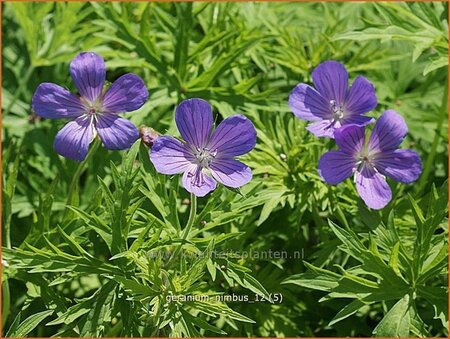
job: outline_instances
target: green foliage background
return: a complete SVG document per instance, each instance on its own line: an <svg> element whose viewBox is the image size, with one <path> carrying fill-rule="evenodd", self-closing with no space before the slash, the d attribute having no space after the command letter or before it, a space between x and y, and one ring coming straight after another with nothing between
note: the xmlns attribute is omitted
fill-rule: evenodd
<svg viewBox="0 0 450 339"><path fill-rule="evenodd" d="M448 156L447 67L448 59L447 4L441 3L46 3L3 3L2 114L3 335L10 337L31 336L206 336L447 336L447 252ZM174 107L184 98L201 97L212 103L218 121L238 111L252 119L258 130L258 146L243 160L253 168L254 179L238 193L221 188L198 202L198 212L187 241L180 238L189 216L188 195L178 184L180 178L157 175L150 163L146 147L138 141L129 152L108 152L96 143L86 161L78 165L57 155L51 147L54 137L65 121L39 119L31 110L31 97L39 83L50 81L75 91L68 72L68 63L78 52L93 50L105 57L109 82L124 73L133 72L145 79L151 98L140 110L126 116L137 125L151 126L162 133L177 134L173 118ZM375 118L388 108L399 111L411 130L403 145L419 151L425 168L417 184L404 185L391 182L394 200L382 211L369 211L360 200L350 179L334 188L322 182L315 167L321 154L334 146L332 141L313 138L287 107L288 94L298 82L311 82L310 73L317 64L330 58L344 62L352 78L361 73L375 84L379 102ZM190 294L259 296L259 302L167 302L167 296ZM288 258L217 257L210 253L232 251L286 251ZM178 251L187 255L169 260L157 256L158 251ZM296 251L302 252L304 261L291 256Z"/></svg>

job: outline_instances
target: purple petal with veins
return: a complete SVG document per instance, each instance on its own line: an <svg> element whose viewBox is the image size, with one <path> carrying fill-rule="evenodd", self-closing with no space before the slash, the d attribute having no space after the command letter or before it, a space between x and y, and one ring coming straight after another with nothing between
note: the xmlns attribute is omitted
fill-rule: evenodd
<svg viewBox="0 0 450 339"><path fill-rule="evenodd" d="M368 80L361 76L357 77L350 88L348 88L348 74L345 68L340 62L330 60L322 63L315 68L312 73L313 81L315 88L303 83L298 84L290 94L289 99L289 105L292 112L300 119L313 122L306 128L317 137L325 137L334 138L334 132L343 126L351 124L355 124L363 126L372 122L371 118L363 115L376 108L377 102L374 87Z"/></svg>
<svg viewBox="0 0 450 339"><path fill-rule="evenodd" d="M54 144L55 150L61 155L76 161L81 161L86 157L89 145L93 138L98 134L107 149L116 150L128 149L138 139L139 135L137 128L133 123L112 113L117 113L136 110L144 104L148 96L148 92L142 79L133 74L126 74L118 79L111 87L103 98L103 90L106 74L106 68L103 58L94 52L81 52L73 59L70 65L70 73L80 95L78 96L55 84L49 83L40 84L33 95L32 104L33 110L42 117L51 119L60 118L76 119L67 124L56 136Z"/></svg>
<svg viewBox="0 0 450 339"><path fill-rule="evenodd" d="M386 206L391 199L392 193L386 181L386 176L394 180L405 183L410 183L418 179L422 170L421 158L415 151L407 149L397 149L407 133L406 123L400 115L392 110L387 110L377 121L367 144L365 140L365 127L356 125L347 125L335 131L335 140L340 150L327 152L320 158L318 170L322 178L328 183L337 184L354 174L354 178L357 190L359 194L368 207L375 209L380 209Z"/></svg>
<svg viewBox="0 0 450 339"><path fill-rule="evenodd" d="M233 158L247 153L255 147L256 141L256 131L251 121L242 115L234 115L222 121L212 133L212 123L213 119L211 106L205 101L200 99L189 99L182 102L176 110L176 123L185 143L179 141L172 137L166 136L158 137L150 152L150 159L159 173L166 174L172 174L183 173L182 183L187 191L197 196L202 197L214 190L218 182L229 187L238 188L248 183L252 177L251 169L243 163Z"/></svg>

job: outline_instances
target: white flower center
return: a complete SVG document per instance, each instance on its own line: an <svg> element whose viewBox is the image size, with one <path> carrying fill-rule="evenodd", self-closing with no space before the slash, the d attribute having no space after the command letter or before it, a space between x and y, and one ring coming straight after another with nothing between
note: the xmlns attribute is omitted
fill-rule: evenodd
<svg viewBox="0 0 450 339"><path fill-rule="evenodd" d="M357 167L358 171L361 171L365 166L371 167L375 169L375 165L376 153L372 152L369 152L368 148L364 146L360 153L356 156L357 163Z"/></svg>
<svg viewBox="0 0 450 339"><path fill-rule="evenodd" d="M335 121L340 121L344 116L344 110L343 106L339 104L334 100L330 100L330 108L332 115L332 119Z"/></svg>
<svg viewBox="0 0 450 339"><path fill-rule="evenodd" d="M97 109L95 108L89 108L89 110L87 112L88 115L95 115L97 113Z"/></svg>
<svg viewBox="0 0 450 339"><path fill-rule="evenodd" d="M197 164L204 168L208 168L217 155L217 150L213 151L209 150L209 149L205 147L203 148L196 148L195 155Z"/></svg>
<svg viewBox="0 0 450 339"><path fill-rule="evenodd" d="M94 117L103 113L104 110L102 106L102 100L96 100L95 102L91 102L83 98L81 98L83 103L86 108L86 110L85 114L89 116Z"/></svg>

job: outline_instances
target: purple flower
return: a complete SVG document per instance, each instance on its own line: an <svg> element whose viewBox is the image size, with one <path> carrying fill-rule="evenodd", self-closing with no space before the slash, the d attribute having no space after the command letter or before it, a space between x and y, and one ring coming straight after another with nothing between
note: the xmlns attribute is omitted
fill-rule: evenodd
<svg viewBox="0 0 450 339"><path fill-rule="evenodd" d="M417 180L422 170L421 159L415 151L408 149L397 149L402 142L408 131L405 121L398 113L392 110L387 110L377 121L368 142L365 142L365 128L357 125L349 125L335 131L335 140L340 149L326 152L319 161L319 173L328 184L337 184L354 174L357 191L368 207L375 209L380 209L386 206L391 199L392 193L385 179L386 176L403 183L410 183Z"/></svg>
<svg viewBox="0 0 450 339"><path fill-rule="evenodd" d="M316 67L312 73L312 78L316 89L306 84L302 83L298 84L290 94L289 99L289 105L292 111L298 118L313 122L307 126L308 130L318 137L327 137L334 138L334 131L339 128L347 124L366 125L372 122L372 118L362 115L372 110L377 106L377 99L373 85L365 78L361 76L357 77L350 88L348 88L348 74L345 68L341 63L334 61L326 61Z"/></svg>
<svg viewBox="0 0 450 339"><path fill-rule="evenodd" d="M103 90L106 74L106 67L102 57L92 52L84 52L77 55L70 64L70 73L80 96L75 95L63 88L53 83L43 83L38 86L32 100L33 110L42 117L51 119L62 118L72 119L56 136L54 143L54 148L60 155L74 160L81 161L86 157L90 142L98 135L107 149L114 150L128 149L139 137L139 132L135 125L124 118L120 118L117 114L137 110L145 103L148 97L148 92L142 79L134 74L126 74L118 78L104 94Z"/></svg>
<svg viewBox="0 0 450 339"><path fill-rule="evenodd" d="M189 99L184 101L176 108L175 119L179 131L185 142L185 144L170 136L161 136L157 138L151 150L150 159L159 173L172 175L183 173L182 183L186 190L200 197L204 196L216 188L216 181L233 188L241 187L250 181L252 177L251 169L241 162L234 159L235 156L239 156L249 152L256 146L256 131L251 121L241 115L234 115L224 120L212 132L213 118L211 106L205 101L201 99Z"/></svg>

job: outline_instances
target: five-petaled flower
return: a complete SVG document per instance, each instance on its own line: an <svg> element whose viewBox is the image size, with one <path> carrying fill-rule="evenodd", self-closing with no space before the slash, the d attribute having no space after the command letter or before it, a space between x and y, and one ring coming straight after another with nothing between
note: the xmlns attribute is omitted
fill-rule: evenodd
<svg viewBox="0 0 450 339"><path fill-rule="evenodd" d="M318 137L328 137L333 138L335 130L347 124L354 124L362 126L372 122L372 118L362 115L372 110L377 106L377 98L375 92L374 87L366 78L359 76L355 79L350 88L348 88L348 74L345 68L341 63L334 61L326 61L316 67L312 73L312 78L316 89L306 84L302 83L298 84L290 94L289 99L289 105L292 111L298 118L312 122L307 127L308 130Z"/></svg>
<svg viewBox="0 0 450 339"><path fill-rule="evenodd" d="M375 209L381 209L388 204L392 196L391 190L386 181L385 176L404 183L411 183L418 178L422 170L421 159L415 151L408 149L397 149L405 137L408 131L405 121L399 114L392 110L386 110L377 121L368 142L365 142L365 127L350 124L335 131L335 140L340 149L327 152L319 159L319 173L328 184L337 184L354 174L357 191L368 207Z"/></svg>
<svg viewBox="0 0 450 339"><path fill-rule="evenodd" d="M53 83L43 83L38 86L32 100L33 110L42 117L51 119L60 118L67 118L72 119L56 136L54 143L54 149L61 155L74 160L81 161L86 157L90 142L98 135L107 149L114 150L128 149L139 137L139 132L135 125L126 119L120 117L116 114L137 110L145 103L148 97L148 91L142 79L134 74L126 74L118 78L104 94L103 89L106 76L106 68L103 58L94 52L84 52L77 55L70 64L70 73L80 96L75 95L63 88Z"/></svg>
<svg viewBox="0 0 450 339"><path fill-rule="evenodd" d="M363 115L378 106L373 84L360 75L348 89L348 73L343 65L335 61L326 61L315 68L312 74L315 89L301 82L290 94L289 104L296 117L313 122L306 128L315 135L334 138L340 149L325 153L319 161L319 173L328 184L337 184L353 175L358 192L368 207L380 210L391 201L392 193L384 177L407 183L415 181L423 170L418 153L408 149L397 149L407 134L407 127L402 117L393 110L388 110L379 118L367 143L365 139L365 126L374 120ZM79 161L85 159L91 141L98 135L107 149L116 150L127 149L140 137L136 125L116 114L138 110L148 99L148 92L142 79L135 74L126 74L118 78L105 93L106 68L103 58L92 52L84 52L77 55L70 64L70 73L80 97L53 83L43 83L38 86L32 100L33 111L45 118L66 118L73 119L56 135L53 148L61 155ZM253 176L250 167L233 158L248 153L256 146L256 131L251 121L241 115L234 115L224 120L212 132L213 118L211 106L203 99L191 99L183 101L176 109L175 121L184 143L170 136L156 137L149 156L158 173L173 175L183 173L182 183L185 189L199 197L204 196L215 189L217 181L228 187L238 188L249 182Z"/></svg>
<svg viewBox="0 0 450 339"><path fill-rule="evenodd" d="M213 122L213 116L211 107L208 102L201 99L189 99L183 101L176 109L175 118L176 124L185 144L170 136L161 136L157 138L150 152L150 159L159 173L171 175L183 173L182 182L187 191L199 197L204 196L216 188L216 181L228 187L237 188L243 186L251 180L252 176L251 168L234 158L249 152L256 146L256 131L251 121L242 115L234 115L224 120L212 132Z"/></svg>

